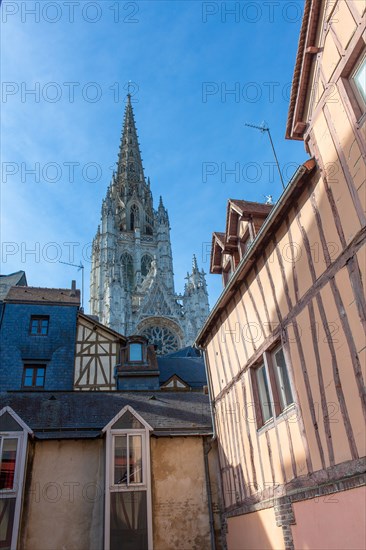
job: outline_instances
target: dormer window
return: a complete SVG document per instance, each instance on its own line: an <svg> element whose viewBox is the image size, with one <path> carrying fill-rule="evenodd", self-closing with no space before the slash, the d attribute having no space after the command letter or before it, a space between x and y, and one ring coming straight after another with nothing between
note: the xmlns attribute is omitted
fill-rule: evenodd
<svg viewBox="0 0 366 550"><path fill-rule="evenodd" d="M153 428L135 411L129 406L125 406L103 430L106 434L106 464L105 507L105 548L112 550L126 549L137 550L141 549L152 550L151 476L150 469L150 432Z"/></svg>
<svg viewBox="0 0 366 550"><path fill-rule="evenodd" d="M20 520L21 515L25 468L26 463L28 436L32 432L10 407L5 407L0 412L0 548L12 550L17 548L17 544Z"/></svg>
<svg viewBox="0 0 366 550"><path fill-rule="evenodd" d="M142 362L143 360L143 347L142 343L131 343L129 346L129 361L132 362Z"/></svg>

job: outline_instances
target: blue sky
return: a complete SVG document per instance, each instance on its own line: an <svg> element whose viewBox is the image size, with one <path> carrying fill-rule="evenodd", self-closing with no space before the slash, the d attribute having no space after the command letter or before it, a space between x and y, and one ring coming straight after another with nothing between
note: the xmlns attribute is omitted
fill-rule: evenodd
<svg viewBox="0 0 366 550"><path fill-rule="evenodd" d="M284 139L290 89L302 16L303 0L250 1L234 2L164 1L28 2L2 2L1 42L2 90L1 272L6 274L24 268L31 286L68 287L74 277L81 284L80 272L57 261L85 264L85 305L88 312L90 256L90 245L100 219L100 209L117 157L127 86L129 79L146 177L150 176L156 207L161 193L170 216L176 290L183 291L184 278L195 252L200 266L209 271L209 250L212 231L224 231L227 198L237 198L264 202L268 193L277 200L281 193L280 181L272 165L274 160L267 135L245 127L244 122L269 124L286 182L297 166L308 158L301 142L289 142ZM221 292L221 281L218 275L207 275L211 307Z"/></svg>

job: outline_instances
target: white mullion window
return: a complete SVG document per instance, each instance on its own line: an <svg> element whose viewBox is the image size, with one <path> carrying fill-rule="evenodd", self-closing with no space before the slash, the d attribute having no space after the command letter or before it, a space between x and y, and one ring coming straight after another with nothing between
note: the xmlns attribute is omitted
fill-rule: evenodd
<svg viewBox="0 0 366 550"><path fill-rule="evenodd" d="M149 434L151 427L129 407L125 407L108 425L104 430L107 436L106 441L106 491L105 514L105 550L139 550L143 548L147 550L152 550L151 482L150 475Z"/></svg>
<svg viewBox="0 0 366 550"><path fill-rule="evenodd" d="M0 434L0 548L3 550L15 550L17 545L23 493L25 464L27 449L27 440L28 434L32 432L17 415L9 407L5 407L0 413L0 421L2 426Z"/></svg>

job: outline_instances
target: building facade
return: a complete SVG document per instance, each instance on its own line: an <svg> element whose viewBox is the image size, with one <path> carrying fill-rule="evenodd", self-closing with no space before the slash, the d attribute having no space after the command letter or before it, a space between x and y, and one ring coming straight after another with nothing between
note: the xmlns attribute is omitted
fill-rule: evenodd
<svg viewBox="0 0 366 550"><path fill-rule="evenodd" d="M80 292L73 283L70 289L53 289L29 287L24 285L10 287L3 301L0 322L1 361L0 370L0 547L4 550L52 548L77 548L81 550L132 550L151 549L167 550L178 547L205 550L220 539L219 501L216 483L216 454L211 445L212 426L204 363L199 353L190 347L161 358L143 335L126 337L80 311Z"/></svg>
<svg viewBox="0 0 366 550"><path fill-rule="evenodd" d="M298 169L278 201L255 227L261 205L229 200L225 233L214 234L210 271L222 274L225 288L198 337L196 343L205 348L219 454L228 550L297 548L360 549L365 545L366 490L365 433L366 402L365 387L365 329L366 313L365 290L365 136L366 102L365 79L365 3L356 1L306 0L294 75L286 138L302 139L311 158Z"/></svg>
<svg viewBox="0 0 366 550"><path fill-rule="evenodd" d="M170 353L191 344L209 312L208 297L204 271L199 270L194 256L191 274L187 272L187 281L183 296L175 293L169 217L161 197L158 208L154 210L150 179L145 180L130 94L128 94L117 167L102 205L101 222L93 242L90 294L90 311L104 324L125 335L138 334L146 336L151 344L156 344L158 354Z"/></svg>
<svg viewBox="0 0 366 550"><path fill-rule="evenodd" d="M0 324L0 386L2 391L8 390L35 390L40 389L69 390L73 388L73 378L76 337L77 318L80 302L80 291L73 287L69 289L55 289L39 288L22 285L9 288L2 304L2 314Z"/></svg>

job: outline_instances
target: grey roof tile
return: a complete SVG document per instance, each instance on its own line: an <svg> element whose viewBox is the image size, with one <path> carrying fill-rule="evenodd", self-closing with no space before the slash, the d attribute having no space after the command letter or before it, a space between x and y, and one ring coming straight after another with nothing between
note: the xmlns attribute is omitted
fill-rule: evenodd
<svg viewBox="0 0 366 550"><path fill-rule="evenodd" d="M99 433L124 406L129 405L145 419L152 427L155 433L212 433L209 399L207 395L196 392L136 392L132 393L122 392L78 392L6 392L0 393L0 409L7 405L11 407L33 431L37 437L44 438L53 434L57 438L71 437L71 431L75 432L73 437L88 437L95 432Z"/></svg>

